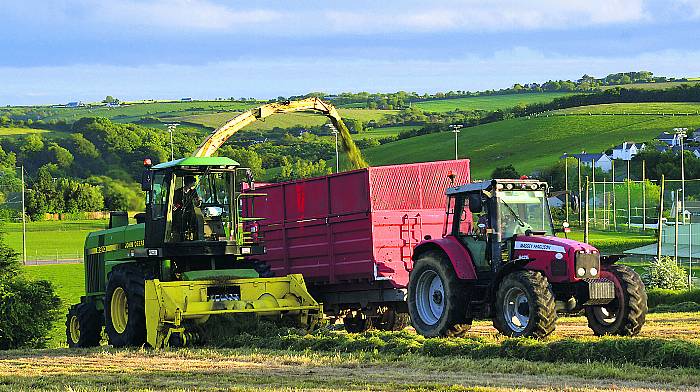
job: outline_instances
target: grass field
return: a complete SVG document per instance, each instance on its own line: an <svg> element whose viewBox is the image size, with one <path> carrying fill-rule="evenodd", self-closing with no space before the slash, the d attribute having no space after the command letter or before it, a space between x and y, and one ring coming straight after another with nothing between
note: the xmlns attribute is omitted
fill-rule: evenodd
<svg viewBox="0 0 700 392"><path fill-rule="evenodd" d="M578 114L586 115L589 114L672 114L683 113L700 114L700 103L692 102L680 102L676 103L673 102L669 103L629 103L603 104L577 107L559 110L555 113Z"/></svg>
<svg viewBox="0 0 700 392"><path fill-rule="evenodd" d="M324 125L328 120L325 116L313 113L288 113L284 114L273 115L261 121L257 121L244 129L249 130L268 130L276 127L283 128L287 128L295 126L304 126L311 127ZM217 128L236 116L238 113L230 112L218 113L196 115L176 117L172 118L173 121L183 121L211 128ZM359 120L365 122L372 120L378 120L386 115L398 113L397 111L387 110L344 109L343 109L338 109L342 118L350 118Z"/></svg>
<svg viewBox="0 0 700 392"><path fill-rule="evenodd" d="M107 221L97 220L82 220L78 221L55 221L27 222L27 260L49 260L82 258L85 238L89 232L105 229ZM22 248L22 223L4 223L2 230L6 232L6 240L9 246L21 254Z"/></svg>
<svg viewBox="0 0 700 392"><path fill-rule="evenodd" d="M604 90L618 87L632 89L642 89L649 90L666 89L676 87L685 84L695 84L698 82L698 78L687 78L690 80L687 82L672 82L650 83L637 83L621 85L607 86L600 87Z"/></svg>
<svg viewBox="0 0 700 392"><path fill-rule="evenodd" d="M521 104L525 105L533 103L549 102L555 98L572 94L570 93L524 93L520 94L515 94L487 96L424 101L411 104L429 112L445 112L457 109L464 110L484 110L489 111L517 106Z"/></svg>
<svg viewBox="0 0 700 392"><path fill-rule="evenodd" d="M163 102L141 103L126 105L115 108L100 107L94 108L81 107L77 108L45 108L47 115L42 119L47 120L53 120L64 119L70 123L83 117L106 117L112 119L117 119L121 122L129 122L145 116L158 117L156 118L187 115L199 113L208 113L226 111L242 111L259 104L252 102L249 103L225 101L197 101L193 102Z"/></svg>
<svg viewBox="0 0 700 392"><path fill-rule="evenodd" d="M546 116L512 119L478 126L461 130L459 137L459 157L471 158L472 179L488 178L495 167L511 164L520 172L528 174L534 170L552 165L566 152L572 153L581 151L598 152L608 149L626 140L645 141L653 139L659 132L670 130L675 127L687 127L691 129L700 127L700 116L652 116L631 115L627 116ZM452 159L454 155L454 137L452 133L437 133L407 139L364 150L364 154L370 165L379 165Z"/></svg>
<svg viewBox="0 0 700 392"><path fill-rule="evenodd" d="M11 136L23 135L36 134L43 134L50 133L53 131L41 129L26 128L8 127L0 127L0 137Z"/></svg>
<svg viewBox="0 0 700 392"><path fill-rule="evenodd" d="M370 128L366 129L363 133L351 135L353 139L374 138L379 139L385 137L392 136L396 136L402 132L421 128L421 126L411 125L407 125L405 126L397 126L377 128Z"/></svg>
<svg viewBox="0 0 700 392"><path fill-rule="evenodd" d="M243 391L254 390L277 391L304 390L329 391L339 390L356 391L422 391L439 390L480 392L495 391L577 391L610 390L623 391L690 390L700 388L700 371L691 368L663 369L625 364L583 363L551 363L521 360L517 358L491 358L475 359L458 356L435 358L412 354L397 357L363 353L299 352L288 350L224 349L195 349L158 352L143 350L118 350L101 348L88 350L51 350L11 351L0 356L0 390L68 390L72 391L107 390L223 390Z"/></svg>

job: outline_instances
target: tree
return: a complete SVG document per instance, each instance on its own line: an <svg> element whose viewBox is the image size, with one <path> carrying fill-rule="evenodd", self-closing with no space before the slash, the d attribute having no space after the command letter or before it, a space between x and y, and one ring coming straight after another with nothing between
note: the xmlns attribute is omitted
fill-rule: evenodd
<svg viewBox="0 0 700 392"><path fill-rule="evenodd" d="M109 104L117 104L120 102L119 99L112 97L114 96L109 95L101 102Z"/></svg>
<svg viewBox="0 0 700 392"><path fill-rule="evenodd" d="M41 136L36 134L29 134L24 140L24 142L20 148L22 152L27 153L34 153L42 151L44 148L44 144L43 140Z"/></svg>
<svg viewBox="0 0 700 392"><path fill-rule="evenodd" d="M59 316L61 302L50 282L43 280L34 281L27 279L24 275L16 252L5 244L2 233L0 233L0 349L5 350L26 347L42 347L46 345L48 333Z"/></svg>
<svg viewBox="0 0 700 392"><path fill-rule="evenodd" d="M55 143L50 143L48 150L52 157L52 160L61 168L67 168L74 162L74 158L70 151L62 147Z"/></svg>
<svg viewBox="0 0 700 392"><path fill-rule="evenodd" d="M497 167L492 173L492 178L499 179L516 179L521 178L517 171L511 163L509 165Z"/></svg>

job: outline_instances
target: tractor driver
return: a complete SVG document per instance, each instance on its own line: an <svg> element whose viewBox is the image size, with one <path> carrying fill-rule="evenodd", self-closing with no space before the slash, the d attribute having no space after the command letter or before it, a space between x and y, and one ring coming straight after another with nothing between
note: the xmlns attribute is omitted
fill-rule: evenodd
<svg viewBox="0 0 700 392"><path fill-rule="evenodd" d="M173 221L174 231L178 232L179 241L190 240L195 240L199 232L196 211L202 204L202 200L197 193L196 188L196 177L190 175L184 177L182 187L175 190L173 198Z"/></svg>

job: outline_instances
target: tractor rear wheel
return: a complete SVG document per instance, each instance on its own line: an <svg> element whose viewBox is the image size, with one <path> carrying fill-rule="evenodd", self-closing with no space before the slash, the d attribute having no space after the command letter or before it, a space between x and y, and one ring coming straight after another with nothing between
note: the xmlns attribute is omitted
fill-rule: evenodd
<svg viewBox="0 0 700 392"><path fill-rule="evenodd" d="M645 317L648 309L647 304L647 295L643 282L637 273L629 267L622 265L612 265L601 271L601 277L612 281L615 285L616 298L606 305L586 306L586 314L589 326L597 336L610 335L633 336L638 334L645 322Z"/></svg>
<svg viewBox="0 0 700 392"><path fill-rule="evenodd" d="M68 312L66 322L66 334L68 346L72 348L89 347L99 346L101 340L102 320L102 316L95 306L93 302L84 302L71 306Z"/></svg>
<svg viewBox="0 0 700 392"><path fill-rule="evenodd" d="M542 338L554 331L557 316L554 298L548 286L548 281L540 272L525 270L511 272L501 281L496 296L494 326L498 331L507 336L516 337L525 337Z"/></svg>
<svg viewBox="0 0 700 392"><path fill-rule="evenodd" d="M140 346L146 342L146 333L144 289L145 283L144 273L137 266L127 265L125 266L117 267L110 273L106 289L105 308L105 329L109 339L109 343L115 347Z"/></svg>
<svg viewBox="0 0 700 392"><path fill-rule="evenodd" d="M418 257L410 274L408 289L408 306L411 323L418 333L426 337L447 336L456 324L464 323L466 319L467 301L467 288L463 281L459 280L449 260L439 253L427 252Z"/></svg>

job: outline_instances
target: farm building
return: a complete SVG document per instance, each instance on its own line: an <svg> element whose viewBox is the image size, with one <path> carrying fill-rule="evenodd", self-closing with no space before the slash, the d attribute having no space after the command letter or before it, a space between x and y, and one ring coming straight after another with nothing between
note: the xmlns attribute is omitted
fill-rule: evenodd
<svg viewBox="0 0 700 392"><path fill-rule="evenodd" d="M562 159L570 157L578 159L582 165L590 167L593 166L604 171L605 172L609 172L612 168L612 161L611 157L604 153L587 153L583 152L579 154L565 154L561 157Z"/></svg>
<svg viewBox="0 0 700 392"><path fill-rule="evenodd" d="M629 161L640 152L640 151L644 149L645 145L644 143L624 142L621 145L615 146L612 150L612 160L620 160Z"/></svg>

